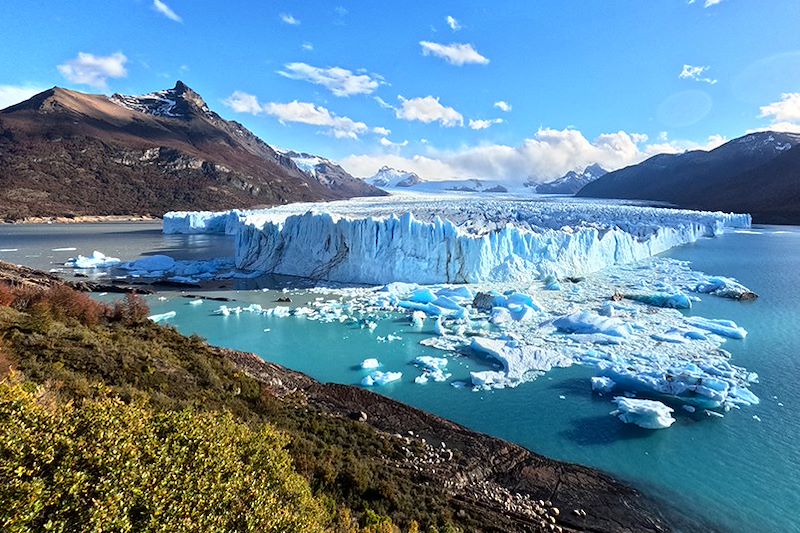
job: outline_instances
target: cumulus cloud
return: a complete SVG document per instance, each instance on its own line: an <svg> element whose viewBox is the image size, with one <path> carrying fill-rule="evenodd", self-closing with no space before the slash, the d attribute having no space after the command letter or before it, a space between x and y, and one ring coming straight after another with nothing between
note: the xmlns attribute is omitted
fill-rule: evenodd
<svg viewBox="0 0 800 533"><path fill-rule="evenodd" d="M452 31L457 31L461 29L461 26L459 22L453 17L449 15L445 17L445 21Z"/></svg>
<svg viewBox="0 0 800 533"><path fill-rule="evenodd" d="M384 163L405 170L412 171L429 180L460 178L488 178L516 182L532 179L539 182L559 177L569 170L580 169L594 163L599 163L605 168L612 170L637 163L655 154L666 152L675 153L690 149L715 147L725 141L721 136L713 136L704 144L666 140L658 144L648 145L646 135L621 131L603 134L592 140L587 139L580 131L569 128L561 130L543 128L517 146L493 144L472 146L453 151L428 149L425 155L403 157L397 154L350 155L340 162L352 175L367 176L374 174Z"/></svg>
<svg viewBox="0 0 800 533"><path fill-rule="evenodd" d="M182 18L177 14L165 3L161 0L153 0L153 7L155 10L171 20L178 22L182 22Z"/></svg>
<svg viewBox="0 0 800 533"><path fill-rule="evenodd" d="M262 104L255 95L240 91L236 91L222 102L235 112L256 115L265 114L273 117L283 124L290 123L297 123L325 127L324 133L340 139L356 139L361 135L370 131L369 127L363 122L353 120L344 116L339 116L324 107L307 102L300 102L296 100L286 103L279 103L271 102ZM389 130L377 127L371 131L380 135L388 134Z"/></svg>
<svg viewBox="0 0 800 533"><path fill-rule="evenodd" d="M4 109L8 107L26 100L46 89L30 85L0 85L0 109Z"/></svg>
<svg viewBox="0 0 800 533"><path fill-rule="evenodd" d="M282 22L289 25L299 25L301 21L297 19L292 15L288 13L282 13L279 15Z"/></svg>
<svg viewBox="0 0 800 533"><path fill-rule="evenodd" d="M503 123L503 119L499 118L493 119L470 119L468 123L469 128L476 130L481 130L486 129L494 125Z"/></svg>
<svg viewBox="0 0 800 533"><path fill-rule="evenodd" d="M760 108L760 117L764 117L771 118L773 122L793 122L800 123L800 93L785 93L781 95L780 100L769 104Z"/></svg>
<svg viewBox="0 0 800 533"><path fill-rule="evenodd" d="M79 52L76 58L56 67L64 78L73 83L87 85L105 91L109 78L116 79L127 76L125 65L127 58L123 53L117 52L108 56L97 56L90 53Z"/></svg>
<svg viewBox="0 0 800 533"><path fill-rule="evenodd" d="M393 142L385 137L381 137L378 143L385 147L403 147L408 145L408 139L401 142Z"/></svg>
<svg viewBox="0 0 800 533"><path fill-rule="evenodd" d="M441 104L438 97L429 96L407 99L401 96L397 96L400 101L400 108L393 108L398 119L410 121L419 121L424 123L439 122L443 127L463 126L463 116L457 111L451 107L448 107Z"/></svg>
<svg viewBox="0 0 800 533"><path fill-rule="evenodd" d="M254 115L258 115L264 111L263 107L259 102L257 96L240 91L236 91L223 101L223 103L237 113L248 113Z"/></svg>
<svg viewBox="0 0 800 533"><path fill-rule="evenodd" d="M509 112L512 110L512 106L506 102L501 100L494 103L493 106L494 107L504 112Z"/></svg>
<svg viewBox="0 0 800 533"><path fill-rule="evenodd" d="M467 64L480 64L484 65L489 63L489 59L477 52L471 44L464 44L458 43L444 44L427 41L419 41L422 48L423 55L433 55L441 58L453 65L460 66Z"/></svg>
<svg viewBox="0 0 800 533"><path fill-rule="evenodd" d="M383 127L374 127L372 131L374 133L385 137L390 135L392 131L388 129Z"/></svg>
<svg viewBox="0 0 800 533"><path fill-rule="evenodd" d="M313 51L314 49L314 47L312 43L308 42L304 42L301 46L302 49L308 51Z"/></svg>
<svg viewBox="0 0 800 533"><path fill-rule="evenodd" d="M722 0L705 0L704 4L704 8L708 8L718 4L722 2Z"/></svg>
<svg viewBox="0 0 800 533"><path fill-rule="evenodd" d="M301 80L325 87L335 95L340 97L358 94L370 94L376 90L382 82L378 79L367 74L357 74L347 69L339 67L322 68L316 67L301 62L287 63L283 70L277 71L280 75L290 79Z"/></svg>
<svg viewBox="0 0 800 533"><path fill-rule="evenodd" d="M703 75L709 70L710 66L693 66L688 64L684 64L679 76L680 79L687 79L710 84L716 84L717 80Z"/></svg>

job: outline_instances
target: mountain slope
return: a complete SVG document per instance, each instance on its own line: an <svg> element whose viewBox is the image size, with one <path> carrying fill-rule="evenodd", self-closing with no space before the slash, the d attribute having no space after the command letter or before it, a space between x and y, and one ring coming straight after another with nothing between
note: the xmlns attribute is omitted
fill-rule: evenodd
<svg viewBox="0 0 800 533"><path fill-rule="evenodd" d="M363 180L374 186L382 189L400 187L410 187L418 184L423 181L418 175L412 172L397 170L388 166L384 166L379 169L377 173L371 177Z"/></svg>
<svg viewBox="0 0 800 533"><path fill-rule="evenodd" d="M540 194L575 194L583 187L589 183L598 179L609 172L596 163L585 168L582 172L570 171L563 176L550 182L535 185L535 191Z"/></svg>
<svg viewBox="0 0 800 533"><path fill-rule="evenodd" d="M652 157L642 163L611 172L582 188L577 195L583 197L615 198L666 201L682 207L741 211L753 213L755 222L798 222L798 177L800 169L794 147L800 144L800 135L774 132L759 132L735 139L711 151L698 150L677 154L663 154Z"/></svg>
<svg viewBox="0 0 800 533"><path fill-rule="evenodd" d="M239 123L225 120L211 110L197 93L179 81L174 88L138 97L90 95L58 88L51 89L0 112L0 217L17 219L29 216L138 214L159 214L172 209L217 209L271 205L296 201L329 200L355 195L381 194L377 190L365 187L346 192L337 191L309 178L288 158L278 153Z"/></svg>
<svg viewBox="0 0 800 533"><path fill-rule="evenodd" d="M384 195L387 194L352 176L340 166L323 157L301 152L289 151L279 151L279 153L288 158L303 172L310 178L336 193L345 197Z"/></svg>

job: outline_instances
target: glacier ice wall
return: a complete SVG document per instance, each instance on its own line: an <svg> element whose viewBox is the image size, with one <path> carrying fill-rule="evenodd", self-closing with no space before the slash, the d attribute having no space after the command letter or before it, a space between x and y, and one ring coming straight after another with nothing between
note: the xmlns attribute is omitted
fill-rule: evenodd
<svg viewBox="0 0 800 533"><path fill-rule="evenodd" d="M727 227L750 227L750 215L743 215L576 202L571 204L501 200L429 200L393 200L334 202L330 204L300 204L259 211L233 211L218 213L170 213L164 217L164 231L170 233L214 232L235 235L237 269L342 282L379 284L398 281L421 283L476 283L490 281L522 281L539 279L546 275L575 276L597 271L609 265L637 261L707 236L716 236Z"/></svg>

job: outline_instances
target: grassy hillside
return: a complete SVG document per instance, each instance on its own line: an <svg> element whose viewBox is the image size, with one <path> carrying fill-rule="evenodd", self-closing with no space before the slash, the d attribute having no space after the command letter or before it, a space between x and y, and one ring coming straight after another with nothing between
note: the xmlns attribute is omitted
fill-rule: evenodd
<svg viewBox="0 0 800 533"><path fill-rule="evenodd" d="M50 288L13 288L0 284L0 372L24 376L5 381L0 392L0 486L0 528L33 532L49 522L68 532L74 523L118 523L121 531L154 531L171 524L198 531L244 531L312 531L320 528L343 531L361 528L396 531L389 517L404 529L449 529L451 512L443 495L432 487L418 486L409 475L388 465L405 454L400 445L362 423L326 414L287 394L277 398L268 386L240 370L223 351L210 348L198 337L189 338L147 320L147 307L132 294L113 307L102 304L61 284ZM53 439L59 440L57 453L53 452Z"/></svg>

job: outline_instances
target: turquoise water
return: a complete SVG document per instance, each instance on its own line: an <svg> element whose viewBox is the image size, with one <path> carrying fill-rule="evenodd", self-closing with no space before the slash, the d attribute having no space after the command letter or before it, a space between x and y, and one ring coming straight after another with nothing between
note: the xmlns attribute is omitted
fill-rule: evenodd
<svg viewBox="0 0 800 533"><path fill-rule="evenodd" d="M416 356L437 353L417 343L433 332L412 332L404 320L382 322L374 332L353 326L320 323L298 318L269 318L247 314L225 317L209 315L218 304L210 301L194 307L176 293L164 293L168 301L151 300L153 312L178 311L173 323L181 332L201 334L214 344L253 352L324 381L358 384L365 373L357 367L366 357L377 357L387 370L402 370L403 381L374 389L383 394L453 420L474 429L513 441L545 455L600 468L708 521L723 530L737 532L768 531L800 531L795 514L800 507L800 402L800 332L800 228L756 227L760 234L735 233L673 250L668 256L691 261L695 270L735 277L762 296L750 304L704 296L691 314L732 319L750 331L746 341L729 341L723 346L733 354L733 362L760 374L760 383L751 388L762 400L760 405L731 412L723 420L676 413L677 423L667 430L649 431L623 424L607 414L614 407L607 400L594 397L589 390L591 370L579 367L555 370L536 381L514 389L485 392L457 389L446 383L413 384L419 371L408 363ZM452 358L449 367L454 379L467 379L469 371L491 367L472 358ZM242 302L267 303L275 301L278 292L242 291L222 293ZM403 341L380 343L375 337L399 332ZM160 238L150 235L138 245L164 246ZM224 243L206 242L208 254L224 247ZM0 227L0 248L6 248L6 239ZM176 240L169 246L181 248Z"/></svg>

